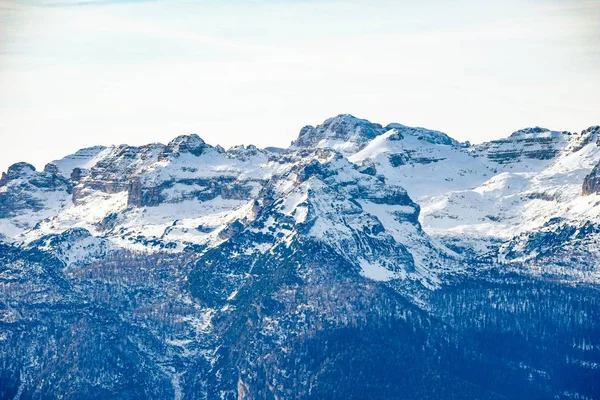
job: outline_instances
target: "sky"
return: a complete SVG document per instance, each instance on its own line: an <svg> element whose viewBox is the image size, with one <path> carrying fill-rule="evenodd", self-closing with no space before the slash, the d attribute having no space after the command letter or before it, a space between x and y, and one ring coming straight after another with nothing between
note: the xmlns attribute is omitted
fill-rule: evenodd
<svg viewBox="0 0 600 400"><path fill-rule="evenodd" d="M315 125L332 116L346 112L382 124L393 122L442 130L460 141L479 142L503 137L520 128L536 125L558 130L580 131L600 121L600 0L424 0L418 1L390 0L137 0L0 0L0 171L17 161L28 161L40 169L47 162L91 145L165 143L180 134L196 133L212 145L288 146L304 125Z"/></svg>

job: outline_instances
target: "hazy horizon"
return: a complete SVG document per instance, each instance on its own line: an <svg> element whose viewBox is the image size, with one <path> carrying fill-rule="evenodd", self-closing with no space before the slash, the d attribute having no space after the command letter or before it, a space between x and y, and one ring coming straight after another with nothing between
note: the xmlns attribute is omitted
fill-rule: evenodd
<svg viewBox="0 0 600 400"><path fill-rule="evenodd" d="M555 130L579 131L600 123L600 76L600 0L543 0L496 2L459 1L452 4L436 0L414 3L403 1L322 0L258 1L109 1L100 0L0 1L0 129L3 145L0 149L0 171L21 160L41 168L47 162L92 145L164 143L181 134L195 133L212 145L254 144L260 147L289 145L304 125L316 125L337 114L348 113L384 125L393 122L439 130L461 141L479 142L500 138L525 127L540 126Z"/></svg>
<svg viewBox="0 0 600 400"><path fill-rule="evenodd" d="M291 136L289 141L285 144L277 145L257 145L250 140L225 146L217 142L211 142L197 132L187 132L175 134L165 140L159 141L140 142L130 143L126 142L104 143L103 142L93 143L84 147L79 147L62 153L52 158L34 161L26 159L5 163L4 159L0 160L0 172L5 172L13 164L19 162L26 162L35 166L36 170L41 171L47 163L60 159L74 153L79 150L90 147L99 146L105 146L105 147L122 145L141 146L155 143L168 144L168 142L180 135L187 135L196 134L207 143L212 146L221 146L227 149L233 146L240 145L254 145L263 149L269 147L287 148L292 142L298 138L299 131L303 127L299 127L298 132ZM509 136L517 130L535 126L529 126L517 129L500 136L483 140L476 142L469 141L472 145ZM402 123L397 121L382 122L378 121L373 121L368 118L363 118L360 116L352 115L358 118L368 120L374 123L378 123L385 127L386 125L394 123ZM586 126L581 129L569 130L570 132L579 133L591 126ZM468 141L449 134L449 136L461 142ZM564 131L562 130L554 129L542 126L544 128L556 131ZM323 122L324 120L317 123L307 125L316 126ZM418 126L421 128L433 129L427 126ZM446 133L442 130L438 129L434 129ZM60 147L56 150L60 153Z"/></svg>

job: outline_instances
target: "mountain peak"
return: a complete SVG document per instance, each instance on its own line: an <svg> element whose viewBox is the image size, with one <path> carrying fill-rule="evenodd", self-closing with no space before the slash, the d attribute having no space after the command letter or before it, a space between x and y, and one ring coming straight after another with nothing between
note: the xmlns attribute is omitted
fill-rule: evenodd
<svg viewBox="0 0 600 400"><path fill-rule="evenodd" d="M171 140L162 153L160 158L163 159L172 156L178 157L180 154L189 153L195 156L199 156L204 152L206 148L211 147L202 139L196 134L190 134L188 135L181 135Z"/></svg>
<svg viewBox="0 0 600 400"><path fill-rule="evenodd" d="M180 135L171 140L168 144L168 146L180 146L184 145L190 147L202 146L206 144L204 140L200 138L197 134L183 134L185 135Z"/></svg>
<svg viewBox="0 0 600 400"><path fill-rule="evenodd" d="M3 171L0 182L4 182L10 180L17 179L24 176L29 175L34 172L36 172L36 168L32 165L28 163L24 162L17 162L19 163L12 164L5 173Z"/></svg>
<svg viewBox="0 0 600 400"><path fill-rule="evenodd" d="M461 143L444 133L439 131L418 127L411 127L396 123L390 123L385 128L385 132L393 129L402 135L411 135L419 139L430 143L460 147L468 147L468 143Z"/></svg>
<svg viewBox="0 0 600 400"><path fill-rule="evenodd" d="M518 130L514 132L510 135L510 137L531 136L542 135L552 131L549 130L549 129L537 126L533 127L529 127Z"/></svg>
<svg viewBox="0 0 600 400"><path fill-rule="evenodd" d="M365 146L368 141L380 135L385 131L382 125L374 123L364 119L360 119L348 114L342 114L328 119L321 124L315 127L309 125L304 127L300 132L298 139L292 143L292 147L301 148L309 148L329 147L344 153L350 153L358 151Z"/></svg>
<svg viewBox="0 0 600 400"><path fill-rule="evenodd" d="M597 129L580 135L529 128L515 136L466 148L441 132L392 124L385 127L344 113L302 131L295 148L274 151L239 145L226 150L208 145L196 135L177 136L170 143L89 148L51 163L41 172L25 162L11 166L0 182L0 377L0 398L33 397L122 398L336 398L430 398L445 392L448 399L597 398L598 366L600 254L600 149Z"/></svg>

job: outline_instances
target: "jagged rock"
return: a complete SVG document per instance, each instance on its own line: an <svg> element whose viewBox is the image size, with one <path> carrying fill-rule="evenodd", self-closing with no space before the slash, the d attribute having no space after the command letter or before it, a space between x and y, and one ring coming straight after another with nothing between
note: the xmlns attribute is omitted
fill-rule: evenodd
<svg viewBox="0 0 600 400"><path fill-rule="evenodd" d="M496 140L473 147L474 154L487 157L489 160L499 164L510 164L519 162L528 159L546 161L550 161L556 158L569 140L570 133L553 131L543 128L536 127L532 128L526 128L515 132L505 139Z"/></svg>
<svg viewBox="0 0 600 400"><path fill-rule="evenodd" d="M138 207L142 206L142 190L141 183L139 179L134 179L129 182L127 191L128 195L127 202L128 206L134 206Z"/></svg>
<svg viewBox="0 0 600 400"><path fill-rule="evenodd" d="M5 185L8 181L17 179L21 178L25 178L31 175L37 171L34 166L28 163L24 162L20 162L12 165L8 168L7 172L3 172L0 181L0 186Z"/></svg>
<svg viewBox="0 0 600 400"><path fill-rule="evenodd" d="M377 175L377 170L374 164L363 164L359 169L360 172L368 175L375 176Z"/></svg>
<svg viewBox="0 0 600 400"><path fill-rule="evenodd" d="M433 144L461 147L469 147L469 145L461 143L442 132L423 128L410 127L396 123L392 123L385 127L384 131L394 130L395 132L388 137L388 140L396 141L404 139L404 137L408 135L413 136L420 140Z"/></svg>
<svg viewBox="0 0 600 400"><path fill-rule="evenodd" d="M255 146L211 147L195 135L181 136L166 145L96 147L53 162L42 173L26 163L10 167L0 183L0 398L226 398L340 398L445 398L449 399L598 398L600 315L598 303L600 218L594 196L580 197L581 183L598 163L597 129L591 128L578 135L533 128L520 131L506 139L474 146L460 143L440 132L394 124L384 127L343 114L304 130L291 148L258 150Z"/></svg>
<svg viewBox="0 0 600 400"><path fill-rule="evenodd" d="M395 130L395 132L391 134L388 138L388 140L393 141L399 141L404 139L404 135L398 130Z"/></svg>
<svg viewBox="0 0 600 400"><path fill-rule="evenodd" d="M207 148L211 147L204 142L199 136L195 134L183 135L177 137L170 142L161 153L158 158L159 161L163 160L167 160L173 157L178 157L182 154L190 154L194 156L200 156L205 150Z"/></svg>
<svg viewBox="0 0 600 400"><path fill-rule="evenodd" d="M252 145L245 146L240 144L239 146L235 146L226 151L227 156L233 158L244 161L247 161L253 157L257 156L261 151L256 146Z"/></svg>
<svg viewBox="0 0 600 400"><path fill-rule="evenodd" d="M0 218L7 218L17 216L28 211L34 212L38 212L64 203L69 195L72 186L66 179L61 176L57 175L55 170L51 168L47 168L44 172L37 172L34 166L27 163L22 162L14 164L8 168L7 172L2 174L0 182ZM31 227L31 223L35 223L39 221L32 221L25 224L27 227Z"/></svg>
<svg viewBox="0 0 600 400"><path fill-rule="evenodd" d="M292 148L311 148L326 147L333 148L346 154L355 152L363 148L367 142L383 133L385 129L379 124L374 124L366 120L360 119L348 114L343 114L327 120L322 124L316 127L310 126L305 126L300 132L298 139L292 143Z"/></svg>
<svg viewBox="0 0 600 400"><path fill-rule="evenodd" d="M589 174L585 176L582 187L582 192L583 196L598 193L600 193L600 161L592 170Z"/></svg>
<svg viewBox="0 0 600 400"><path fill-rule="evenodd" d="M58 166L52 163L47 163L44 168L44 172L50 173L53 174L59 174L59 171Z"/></svg>
<svg viewBox="0 0 600 400"><path fill-rule="evenodd" d="M79 182L89 171L84 170L81 168L77 167L73 169L70 175L70 179L76 182Z"/></svg>
<svg viewBox="0 0 600 400"><path fill-rule="evenodd" d="M244 225L241 221L237 220L236 220L220 232L219 233L219 237L224 240L228 239L239 233L244 229Z"/></svg>

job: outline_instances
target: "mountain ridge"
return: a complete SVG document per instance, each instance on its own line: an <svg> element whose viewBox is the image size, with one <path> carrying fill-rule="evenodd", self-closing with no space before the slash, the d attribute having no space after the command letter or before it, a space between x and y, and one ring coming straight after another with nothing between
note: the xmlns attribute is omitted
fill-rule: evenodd
<svg viewBox="0 0 600 400"><path fill-rule="evenodd" d="M600 377L600 267L600 215L597 172L600 161L600 126L575 134L530 128L498 140L475 145L459 142L438 131L395 124L384 126L344 114L303 130L289 149L260 149L252 145L227 148L208 145L197 135L180 135L164 145L89 147L47 165L42 172L27 163L14 164L0 179L0 387L0 398L72 396L90 398L254 399L259 398L438 398L441 392L449 399L600 398L596 383Z"/></svg>
<svg viewBox="0 0 600 400"><path fill-rule="evenodd" d="M330 149L346 157L365 175L406 188L424 211L420 217L426 232L451 247L456 245L455 231L462 235L454 221L461 221L451 213L452 207L488 207L515 192L510 186L521 185L524 191L532 176L522 174L537 173L552 164L562 162L561 155L588 152L585 158L595 157L594 143L598 141L599 127L591 127L579 134L553 131L538 127L521 129L504 138L475 145L458 142L442 132L410 127L395 123L384 126L346 114L341 114L316 127L305 127L288 149L272 151L249 146L234 146L227 150L206 144L197 134L177 136L166 145L157 143L140 146L96 146L87 148L48 164L42 173L29 164L19 163L11 166L1 179L6 204L10 203L12 190L22 194L29 187L29 199L21 202L23 210L30 206L31 219L21 215L0 228L0 233L9 240L12 232L14 242L26 244L47 234L61 234L61 229L82 228L101 238L131 217L128 225L134 228L134 221L148 219L135 211L147 207L170 208L169 204L188 204L191 221L182 221L171 210L162 215L158 212L149 222L156 234L146 239L133 231L114 239L119 247L126 246L154 248L183 248L190 245L208 245L219 242L220 235L203 223L195 235L190 234L192 221L221 219L220 231L236 219L234 210L256 197L263 186L302 159L304 153ZM521 234L522 230L507 231L499 236L489 234L486 224L466 224L470 231L479 228L481 238L461 249L481 255L482 247L492 251L501 242ZM587 195L593 193L593 168L579 183ZM457 202L457 195L474 197L475 193L491 205ZM87 213L88 224L77 220L78 204L82 210L95 207L97 216ZM487 213L492 229L504 217L492 215L499 210L481 208L480 213ZM535 193L525 194L531 201L553 198L537 189ZM191 240L164 241L170 236L176 237L178 231ZM222 198L220 212L208 203ZM211 217L203 211L207 206L218 212ZM510 190L499 197L494 194L499 190ZM39 184L42 177L55 183ZM176 222L166 224L170 214ZM76 221L65 226L60 220ZM542 220L530 229L543 226ZM51 194L58 200L44 199ZM487 189L496 184L496 192ZM5 217L11 212L6 208Z"/></svg>

